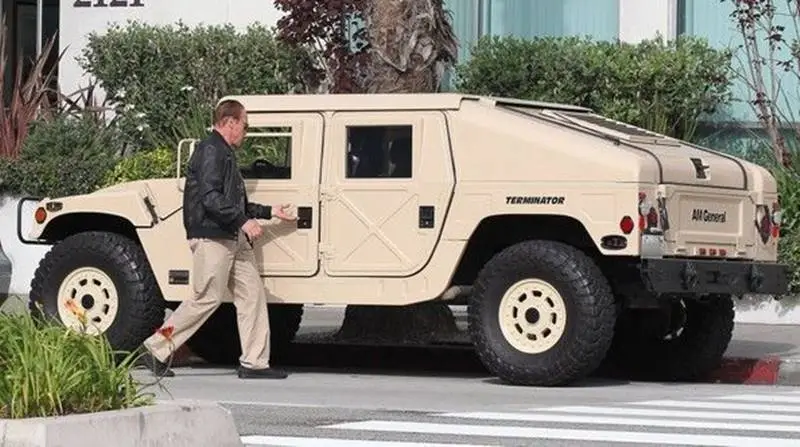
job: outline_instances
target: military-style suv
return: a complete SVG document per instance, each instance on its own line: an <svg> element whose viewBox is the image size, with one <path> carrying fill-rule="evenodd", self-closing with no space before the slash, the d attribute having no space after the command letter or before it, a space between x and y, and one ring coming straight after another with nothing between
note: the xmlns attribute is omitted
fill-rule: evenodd
<svg viewBox="0 0 800 447"><path fill-rule="evenodd" d="M779 294L787 292L786 268L776 263L780 216L775 180L765 169L737 158L605 118L587 109L565 105L445 93L441 94L237 96L249 112L250 133L245 144L264 156L242 167L253 202L296 204L297 223L264 222L267 237L257 245L259 265L272 302L275 345L290 339L298 328L303 303L397 306L431 300L468 300L469 329L478 353L488 369L511 384L566 385L591 373L603 363L623 371L659 379L680 380L702 377L718 364L732 335L734 298L746 294ZM31 300L69 324L73 319L63 306L64 298L76 298L95 325L119 349L133 349L162 322L165 306L191 297L191 260L181 221L182 178L178 177L119 184L84 196L40 199L31 236L38 243L55 244L41 263L32 282ZM190 342L198 354L211 359L239 355L234 326L212 322ZM222 338L218 328L226 328L231 337Z"/></svg>

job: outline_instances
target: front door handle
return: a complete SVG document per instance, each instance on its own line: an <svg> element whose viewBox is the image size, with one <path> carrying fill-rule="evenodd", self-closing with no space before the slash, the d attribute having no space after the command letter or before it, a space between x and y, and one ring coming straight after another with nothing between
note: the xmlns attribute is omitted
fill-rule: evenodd
<svg viewBox="0 0 800 447"><path fill-rule="evenodd" d="M297 212L297 229L307 229L312 228L313 211L311 207L298 207Z"/></svg>

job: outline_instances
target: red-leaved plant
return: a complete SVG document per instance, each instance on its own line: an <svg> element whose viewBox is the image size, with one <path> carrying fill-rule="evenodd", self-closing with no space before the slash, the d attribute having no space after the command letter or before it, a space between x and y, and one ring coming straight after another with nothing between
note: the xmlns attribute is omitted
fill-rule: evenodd
<svg viewBox="0 0 800 447"><path fill-rule="evenodd" d="M360 74L368 60L363 38L364 28L360 23L367 0L274 0L275 7L285 15L277 21L278 38L291 45L307 49L313 56L318 67L314 75L314 84L322 84L321 90L331 93L360 93L364 91L363 78Z"/></svg>
<svg viewBox="0 0 800 447"><path fill-rule="evenodd" d="M16 159L19 155L30 125L37 117L43 107L48 107L47 99L53 82L55 70L63 54L59 54L52 62L50 56L54 46L55 38L48 40L43 46L41 53L35 57L28 73L23 76L23 65L21 56L17 61L10 93L6 91L7 82L6 75L9 62L8 51L8 29L6 25L5 17L3 17L2 30L0 37L0 87L4 91L2 96L4 103L0 110L0 158Z"/></svg>

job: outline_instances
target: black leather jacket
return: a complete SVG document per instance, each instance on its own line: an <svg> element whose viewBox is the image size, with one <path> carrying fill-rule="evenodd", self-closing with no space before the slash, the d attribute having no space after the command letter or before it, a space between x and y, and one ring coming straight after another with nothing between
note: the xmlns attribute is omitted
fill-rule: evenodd
<svg viewBox="0 0 800 447"><path fill-rule="evenodd" d="M271 207L248 202L244 180L238 168L235 153L218 132L212 131L211 135L198 143L188 163L183 199L183 220L187 238L211 238L236 239L240 229L249 218L271 219L272 215Z"/></svg>

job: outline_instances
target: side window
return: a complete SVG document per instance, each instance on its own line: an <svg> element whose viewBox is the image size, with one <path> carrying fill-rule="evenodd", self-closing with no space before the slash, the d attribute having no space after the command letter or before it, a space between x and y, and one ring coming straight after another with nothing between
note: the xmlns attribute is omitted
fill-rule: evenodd
<svg viewBox="0 0 800 447"><path fill-rule="evenodd" d="M244 179L291 179L291 165L292 131L291 127L265 127L255 128L251 127L241 146L237 151L237 159Z"/></svg>
<svg viewBox="0 0 800 447"><path fill-rule="evenodd" d="M383 126L347 126L346 178L412 178L412 125Z"/></svg>

